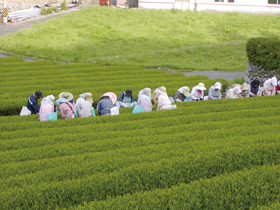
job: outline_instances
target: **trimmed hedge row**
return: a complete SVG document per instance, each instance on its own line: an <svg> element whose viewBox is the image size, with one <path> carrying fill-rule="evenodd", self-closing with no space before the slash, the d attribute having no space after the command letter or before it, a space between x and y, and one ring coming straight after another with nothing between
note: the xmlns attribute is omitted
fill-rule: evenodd
<svg viewBox="0 0 280 210"><path fill-rule="evenodd" d="M269 38L259 37L257 38L252 38L248 41L246 46L247 56L249 60L250 63L255 64L269 71L270 70L276 70L279 74L280 72L280 41L279 37L277 38Z"/></svg>
<svg viewBox="0 0 280 210"><path fill-rule="evenodd" d="M94 202L83 206L81 205L76 208L67 208L70 209L75 209L79 210L86 209L150 209L157 210L168 209L172 210L183 209L255 209L262 205L269 205L275 201L279 203L271 206L273 208L279 206L280 198L280 166L267 166L258 167L251 170L238 171L232 174L228 174L216 177L212 179L203 179L187 184L182 184L167 190L157 189L151 192L139 193L132 195L127 195L122 197L112 198L107 198L106 201Z"/></svg>
<svg viewBox="0 0 280 210"><path fill-rule="evenodd" d="M233 141L221 142L219 145L203 146L198 153L187 151L189 144L175 144L166 144L158 148L151 147L158 151L161 155L174 153L180 155L181 152L190 155L174 158L170 158L157 162L147 164L145 162L120 169L107 174L103 173L98 173L94 175L76 179L63 181L45 182L38 184L27 184L20 182L20 186L10 188L10 189L0 193L0 200L3 205L2 208L19 208L23 209L36 208L45 209L57 207L66 207L79 204L86 201L99 200L104 200L109 197L114 197L137 192L152 190L169 187L182 183L186 183L203 178L210 178L218 175L222 173L249 168L255 165L272 164L272 163L279 164L280 156L280 146L275 139L271 138L267 139L253 139L249 140L246 136L246 144L241 144L245 139L240 136L239 142ZM118 158L113 162L118 163L121 159L125 160L133 154L138 156L144 152L137 152L130 149L129 154L125 154L123 150L114 158ZM104 164L111 165L106 160ZM114 157L107 157L112 161ZM222 148L217 151L217 147ZM77 172L73 169L73 173ZM106 159L104 154L103 159ZM149 159L153 158L152 155Z"/></svg>

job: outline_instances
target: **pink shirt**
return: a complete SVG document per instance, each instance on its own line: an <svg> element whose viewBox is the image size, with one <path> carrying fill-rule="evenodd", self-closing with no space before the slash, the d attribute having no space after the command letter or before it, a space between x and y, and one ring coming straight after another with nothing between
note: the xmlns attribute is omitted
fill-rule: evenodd
<svg viewBox="0 0 280 210"><path fill-rule="evenodd" d="M75 109L74 108L72 104L73 103L67 102L69 103L61 103L59 107L60 113L61 113L61 117L64 119L71 119L73 115L73 111L71 111Z"/></svg>
<svg viewBox="0 0 280 210"><path fill-rule="evenodd" d="M150 99L145 99L147 98L140 97L137 101L137 105L142 106L140 107L144 107L144 112L151 112L152 110L152 103Z"/></svg>
<svg viewBox="0 0 280 210"><path fill-rule="evenodd" d="M47 105L41 105L39 111L39 120L42 121L47 121L47 114L54 112L54 106L50 104L45 104Z"/></svg>

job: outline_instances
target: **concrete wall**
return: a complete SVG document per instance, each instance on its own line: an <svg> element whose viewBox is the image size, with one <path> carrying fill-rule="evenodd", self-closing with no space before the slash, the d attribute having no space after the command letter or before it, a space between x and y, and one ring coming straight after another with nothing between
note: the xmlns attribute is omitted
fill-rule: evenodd
<svg viewBox="0 0 280 210"><path fill-rule="evenodd" d="M213 0L189 0L189 2L177 2L180 0L139 0L139 7L149 9L179 9L186 10L207 11L230 12L258 13L273 14L280 14L280 4L276 5L277 4L268 4L268 0L235 0L234 3L227 3L228 0L225 0L225 2L216 2Z"/></svg>

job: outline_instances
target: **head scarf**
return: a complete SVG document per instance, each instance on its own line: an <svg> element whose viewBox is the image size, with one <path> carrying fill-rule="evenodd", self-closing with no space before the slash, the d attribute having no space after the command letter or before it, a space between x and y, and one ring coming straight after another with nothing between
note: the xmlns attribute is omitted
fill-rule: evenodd
<svg viewBox="0 0 280 210"><path fill-rule="evenodd" d="M232 88L232 90L234 94L238 94L242 92L241 87L241 85L237 84L238 85L234 85L236 86Z"/></svg>
<svg viewBox="0 0 280 210"><path fill-rule="evenodd" d="M275 76L271 78L270 81L271 85L276 86L277 86L277 78Z"/></svg>
<svg viewBox="0 0 280 210"><path fill-rule="evenodd" d="M149 88L146 88L142 89L140 92L139 90L138 97L139 99L141 97L146 98L151 100L151 96L152 98L151 93L151 89Z"/></svg>
<svg viewBox="0 0 280 210"><path fill-rule="evenodd" d="M187 86L184 86L178 89L178 90L181 94L185 94L184 93L187 88Z"/></svg>
<svg viewBox="0 0 280 210"><path fill-rule="evenodd" d="M61 103L65 103L69 102L67 99L63 98L56 100L55 103L57 106L60 106Z"/></svg>
<svg viewBox="0 0 280 210"><path fill-rule="evenodd" d="M214 85L214 89L221 89L222 85L220 82L216 82Z"/></svg>
<svg viewBox="0 0 280 210"><path fill-rule="evenodd" d="M53 95L49 95L45 97L44 97L41 102L41 105L45 105L49 104L54 105L54 103L55 97Z"/></svg>
<svg viewBox="0 0 280 210"><path fill-rule="evenodd" d="M157 88L154 92L154 93L156 96L157 99L160 95L167 95L165 93L160 90L160 88Z"/></svg>

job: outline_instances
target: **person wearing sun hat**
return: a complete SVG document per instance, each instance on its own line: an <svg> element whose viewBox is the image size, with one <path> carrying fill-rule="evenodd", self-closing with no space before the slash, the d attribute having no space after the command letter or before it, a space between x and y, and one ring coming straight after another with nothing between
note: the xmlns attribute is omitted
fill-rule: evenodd
<svg viewBox="0 0 280 210"><path fill-rule="evenodd" d="M242 92L240 93L242 97L248 98L249 97L250 97L249 93L248 84L247 83L243 83L241 87Z"/></svg>
<svg viewBox="0 0 280 210"><path fill-rule="evenodd" d="M157 101L157 111L161 110L165 110L172 109L172 105L166 91L166 88L164 86L160 86L162 87L157 88L154 92L153 94Z"/></svg>
<svg viewBox="0 0 280 210"><path fill-rule="evenodd" d="M91 112L93 100L92 98L92 94L89 92L87 92L79 95L81 96L77 99L76 104L76 108L78 111L79 117L85 118L83 117L88 117L92 116L92 110Z"/></svg>
<svg viewBox="0 0 280 210"><path fill-rule="evenodd" d="M182 102L186 100L187 99L185 98L190 96L189 90L190 92L190 88L186 86L182 86L184 87L179 88L175 94L174 98L175 102Z"/></svg>
<svg viewBox="0 0 280 210"><path fill-rule="evenodd" d="M39 112L39 120L42 121L47 121L47 114L49 114L53 112L54 112L54 103L55 97L53 95L49 95L45 97L41 100L41 102Z"/></svg>
<svg viewBox="0 0 280 210"><path fill-rule="evenodd" d="M27 102L27 107L29 111L30 109L31 114L39 114L38 99L43 98L43 95L41 91L36 91L34 94L30 95L30 96Z"/></svg>
<svg viewBox="0 0 280 210"><path fill-rule="evenodd" d="M61 92L59 95L59 99L65 98L63 99L65 99L71 103L72 103L72 104L75 108L75 101L73 96L74 95L69 92Z"/></svg>
<svg viewBox="0 0 280 210"><path fill-rule="evenodd" d="M97 109L99 114L103 116L105 115L109 115L111 114L111 110L114 106L114 105L109 95L105 95L103 94L99 99L97 103Z"/></svg>
<svg viewBox="0 0 280 210"><path fill-rule="evenodd" d="M242 98L241 94L242 90L241 89L241 85L239 84L233 84L226 92L226 98L233 99Z"/></svg>
<svg viewBox="0 0 280 210"><path fill-rule="evenodd" d="M190 95L190 101L196 101L203 100L204 98L204 90L206 90L205 85L204 87L204 83L199 83L198 85L193 87Z"/></svg>
<svg viewBox="0 0 280 210"><path fill-rule="evenodd" d="M136 103L133 96L132 91L132 89L127 89L125 92L121 93L120 97L119 97L118 101L121 107L129 107L134 106L135 102Z"/></svg>
<svg viewBox="0 0 280 210"><path fill-rule="evenodd" d="M73 104L66 99L65 98L61 98L57 100L56 99L55 103L60 112L62 120L63 119L70 119L75 117L74 111L74 107Z"/></svg>
<svg viewBox="0 0 280 210"><path fill-rule="evenodd" d="M151 93L151 89L149 88L145 88L140 91L139 90L137 104L138 105L144 108L144 112L151 112L152 110Z"/></svg>
<svg viewBox="0 0 280 210"><path fill-rule="evenodd" d="M211 100L221 99L222 97L221 91L222 85L220 82L216 82L214 85L209 88L208 93L208 99Z"/></svg>
<svg viewBox="0 0 280 210"><path fill-rule="evenodd" d="M275 95L276 91L275 91L277 84L277 79L275 76L265 81L263 85L263 96L271 96Z"/></svg>

